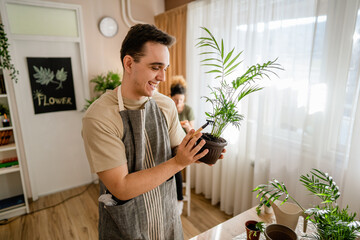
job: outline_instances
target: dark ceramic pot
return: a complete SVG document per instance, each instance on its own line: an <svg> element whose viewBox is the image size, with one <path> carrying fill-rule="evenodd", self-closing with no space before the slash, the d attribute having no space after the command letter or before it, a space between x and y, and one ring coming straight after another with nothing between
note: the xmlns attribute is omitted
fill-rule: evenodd
<svg viewBox="0 0 360 240"><path fill-rule="evenodd" d="M258 240L260 236L261 233L259 229L256 228L256 225L258 222L254 220L250 220L245 223L245 224L247 240Z"/></svg>
<svg viewBox="0 0 360 240"><path fill-rule="evenodd" d="M207 133L203 133L203 134L198 141L199 142L203 139L207 142L199 152L201 152L206 149L210 151L202 158L198 160L207 164L215 164L221 155L222 151L227 144L227 141L221 137L217 138L212 137L211 134Z"/></svg>
<svg viewBox="0 0 360 240"><path fill-rule="evenodd" d="M264 235L265 233L266 240L297 240L297 236L295 232L291 229L290 228L280 224L271 224L265 228L265 230Z"/></svg>

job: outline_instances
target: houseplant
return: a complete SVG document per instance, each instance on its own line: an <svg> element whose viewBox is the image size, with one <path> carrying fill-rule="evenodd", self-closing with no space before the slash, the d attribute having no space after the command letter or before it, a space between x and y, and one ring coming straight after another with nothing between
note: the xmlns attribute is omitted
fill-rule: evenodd
<svg viewBox="0 0 360 240"><path fill-rule="evenodd" d="M11 79L15 81L16 84L17 80L17 75L19 74L18 70L16 70L14 65L11 62L11 58L8 49L9 45L8 43L8 39L4 29L4 26L1 22L0 24L0 68L2 69L6 69L10 71L10 75Z"/></svg>
<svg viewBox="0 0 360 240"><path fill-rule="evenodd" d="M1 116L5 114L8 115L9 115L9 111L8 107L2 104L0 104L0 114Z"/></svg>
<svg viewBox="0 0 360 240"><path fill-rule="evenodd" d="M91 99L90 100L86 99L87 103L84 107L84 111L85 110L108 89L114 89L118 86L121 85L121 78L119 74L111 71L109 71L105 74L99 74L89 81L96 84L94 86L94 91L96 95Z"/></svg>
<svg viewBox="0 0 360 240"><path fill-rule="evenodd" d="M299 204L289 193L284 183L280 182L275 179L271 180L266 184L262 184L256 187L253 191L258 191L257 198L260 198L260 202L257 208L259 214L260 207L283 197L282 203L286 202L290 199L302 209L308 215L307 219L315 225L317 232L304 236L311 239L330 240L353 240L360 236L360 222L355 220L356 213L348 213L348 207L340 209L336 202L340 195L339 187L336 184L332 177L328 174L314 168L309 174L301 175L299 180L311 194L320 198L321 203L314 207L306 209Z"/></svg>
<svg viewBox="0 0 360 240"><path fill-rule="evenodd" d="M259 222L254 220L249 220L245 222L246 235L247 239L248 240L258 240L260 237L261 232L263 232L265 226L263 222Z"/></svg>
<svg viewBox="0 0 360 240"><path fill-rule="evenodd" d="M210 97L204 96L206 102L210 102L212 106L212 112L205 113L209 120L213 121L211 133L202 134L202 139L205 139L206 143L203 149L209 149L209 153L203 158L199 160L211 164L215 163L220 155L223 148L228 143L221 136L226 127L231 124L239 128L244 116L238 112L237 105L244 97L251 93L264 89L254 83L264 78L270 78L269 74L277 74L272 70L277 70L282 69L280 65L276 63L277 59L261 64L256 64L248 67L244 74L239 74L235 77L232 75L240 64L239 58L242 52L236 53L234 48L228 52L225 50L223 38L219 43L215 38L211 32L206 27L201 27L205 32L206 36L198 39L197 47L203 50L200 54L206 56L201 62L203 66L212 68L205 73L211 73L215 80L219 80L219 86L214 87L210 87ZM210 145L216 145L220 144L218 151L212 152ZM230 76L233 79L229 80Z"/></svg>

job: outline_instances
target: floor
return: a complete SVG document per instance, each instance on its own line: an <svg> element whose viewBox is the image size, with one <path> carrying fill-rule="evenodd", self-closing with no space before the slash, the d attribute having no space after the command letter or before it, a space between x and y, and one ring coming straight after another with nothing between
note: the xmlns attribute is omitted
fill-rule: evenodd
<svg viewBox="0 0 360 240"><path fill-rule="evenodd" d="M91 185L80 187L39 198L37 201L30 203L30 214L10 219L9 223L5 225L0 225L0 240L13 240L24 239L28 240L37 239L41 240L56 239L66 240L71 239L89 240L98 239L97 222L98 224L98 185L92 183ZM191 197L191 216L186 216L187 209L184 203L183 213L181 217L182 221L185 240L189 239L232 217L219 210L219 206L215 206L211 205L210 200L204 198L204 196L196 194L192 190ZM46 209L39 211L45 207Z"/></svg>

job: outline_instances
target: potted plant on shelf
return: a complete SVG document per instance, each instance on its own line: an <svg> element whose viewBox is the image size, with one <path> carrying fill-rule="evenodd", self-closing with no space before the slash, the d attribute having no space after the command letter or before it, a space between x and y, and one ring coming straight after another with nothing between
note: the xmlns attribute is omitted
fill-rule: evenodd
<svg viewBox="0 0 360 240"><path fill-rule="evenodd" d="M95 76L92 80L91 78L90 82L95 83L94 90L96 94L96 96L91 99L90 100L86 99L87 103L84 107L84 111L85 110L108 89L114 89L118 86L121 85L121 78L119 74L111 71L110 71L105 75L106 74L102 74Z"/></svg>
<svg viewBox="0 0 360 240"><path fill-rule="evenodd" d="M354 240L360 236L360 222L355 220L356 213L348 213L348 207L340 209L336 202L340 195L339 188L331 176L317 169L313 169L310 174L302 175L300 177L300 181L310 193L320 198L321 202L319 205L308 209L303 208L289 193L284 183L280 182L275 179L271 180L266 184L262 184L256 187L253 191L258 191L257 198L260 197L260 202L256 209L259 210L264 204L268 204L283 197L282 203L286 202L290 199L302 209L307 216L307 219L313 223L317 231L309 235L305 235L306 238L324 240Z"/></svg>
<svg viewBox="0 0 360 240"><path fill-rule="evenodd" d="M255 85L255 82L264 78L270 78L269 74L277 74L272 70L278 70L282 69L280 65L276 63L277 59L260 64L251 65L243 74L234 73L241 62L239 58L242 52L236 53L234 48L226 53L224 45L223 38L219 43L215 38L211 32L206 27L201 27L206 33L207 37L200 37L196 46L204 50L199 54L207 57L201 61L203 66L212 67L206 73L214 74L214 79L219 80L219 86L213 87L209 86L211 97L204 96L205 99L212 104L212 112L206 112L205 114L212 123L212 129L210 133L204 133L200 139L205 139L206 143L202 150L209 149L209 153L204 157L200 161L210 164L214 164L218 159L223 149L227 145L227 141L221 137L222 133L229 124L231 124L239 128L244 116L238 112L237 107L238 103L246 96L251 93L259 91L264 88ZM232 73L238 75L234 77ZM231 77L231 80L227 79Z"/></svg>
<svg viewBox="0 0 360 240"><path fill-rule="evenodd" d="M0 25L0 69L6 69L10 71L10 75L11 79L15 81L16 84L17 82L17 75L19 74L18 70L16 70L14 65L11 62L11 58L8 49L9 45L8 43L8 39L4 29L4 26L1 22Z"/></svg>

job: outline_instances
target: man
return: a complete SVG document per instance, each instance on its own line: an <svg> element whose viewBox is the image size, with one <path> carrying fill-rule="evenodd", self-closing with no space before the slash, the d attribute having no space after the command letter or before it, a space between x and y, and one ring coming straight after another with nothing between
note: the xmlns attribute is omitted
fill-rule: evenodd
<svg viewBox="0 0 360 240"><path fill-rule="evenodd" d="M205 142L196 143L201 134L192 137L193 129L186 136L179 123L176 108L171 99L155 91L159 83L165 80L165 72L169 65L169 53L168 48L174 43L174 38L148 24L139 24L132 27L123 41L121 52L121 58L123 66L123 77L121 86L104 94L90 106L83 119L83 127L82 132L85 148L92 171L98 174L100 181L99 216L99 239L183 239L180 217L176 211L176 190L173 175L207 154L208 150L198 153ZM176 148L176 155L172 152Z"/></svg>

